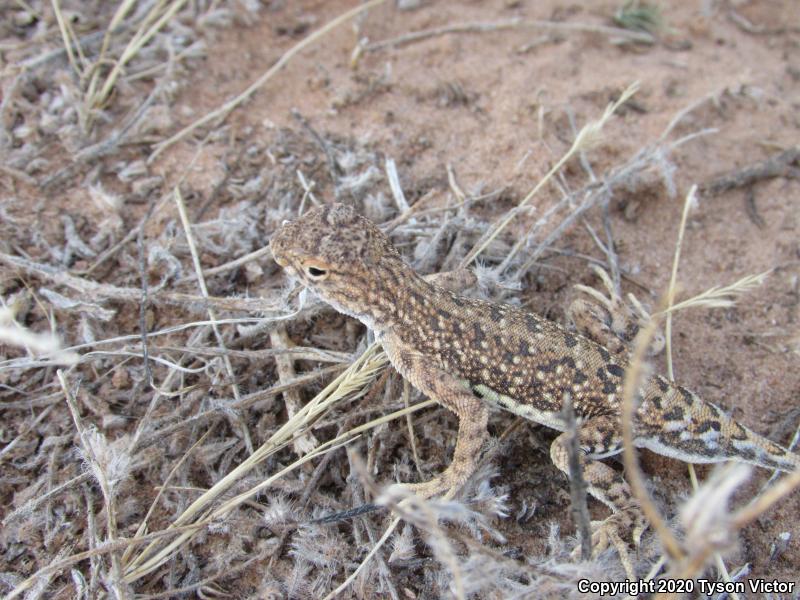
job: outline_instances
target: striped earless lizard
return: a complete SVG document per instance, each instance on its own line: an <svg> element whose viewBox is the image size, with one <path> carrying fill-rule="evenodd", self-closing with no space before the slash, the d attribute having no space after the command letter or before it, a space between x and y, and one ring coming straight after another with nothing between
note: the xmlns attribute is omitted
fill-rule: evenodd
<svg viewBox="0 0 800 600"><path fill-rule="evenodd" d="M566 428L562 416L563 395L569 392L578 419L580 460L589 493L612 509L612 515L594 527L593 544L599 550L616 540L633 538L636 543L645 523L640 507L621 473L598 460L622 452L621 401L623 379L628 363L625 341L635 333L637 326L614 327L614 315L589 307L583 336L542 317L508 305L464 297L416 274L378 227L349 206L334 204L312 209L293 222L285 223L270 240L275 262L341 313L355 317L373 330L395 369L414 386L455 413L460 421L452 464L429 482L409 486L416 494L426 497L448 492L464 484L476 468L477 455L487 437L488 404L563 432ZM686 462L707 463L735 460L773 469L790 470L800 467L800 457L752 432L688 390L656 374L642 383L634 423L634 445ZM565 432L552 442L551 459L559 469L569 474Z"/></svg>

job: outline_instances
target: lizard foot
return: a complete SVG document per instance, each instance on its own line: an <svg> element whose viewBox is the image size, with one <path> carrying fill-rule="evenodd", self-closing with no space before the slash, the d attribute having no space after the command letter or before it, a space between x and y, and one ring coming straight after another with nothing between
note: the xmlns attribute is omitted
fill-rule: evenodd
<svg viewBox="0 0 800 600"><path fill-rule="evenodd" d="M452 479L446 476L446 472L426 482L416 483L402 483L393 485L407 493L410 492L422 499L429 499L435 496L442 495L444 499L448 499L452 498L459 486L450 481Z"/></svg>
<svg viewBox="0 0 800 600"><path fill-rule="evenodd" d="M650 319L648 312L632 294L628 294L627 303L620 297L608 273L597 265L591 268L601 281L605 291L578 284L573 287L586 296L575 300L570 306L568 311L569 317L578 331L609 349L614 354L621 354L625 352L643 324ZM662 334L658 332L651 343L648 354L655 357L663 348L666 342Z"/></svg>
<svg viewBox="0 0 800 600"><path fill-rule="evenodd" d="M395 485L405 492L410 492L422 499L427 499L441 495L442 500L448 500L452 499L468 478L468 474L474 469L471 468L467 469L461 468L461 465L451 464L451 466L444 470L437 476L425 482L417 483L403 483Z"/></svg>
<svg viewBox="0 0 800 600"><path fill-rule="evenodd" d="M629 543L638 548L640 544L642 534L646 528L646 522L638 506L632 506L615 513L603 520L591 522L592 536L592 554L594 558L611 546L615 548L627 575L631 579L636 579L629 551ZM571 557L575 560L579 559L581 551L578 547L572 551Z"/></svg>

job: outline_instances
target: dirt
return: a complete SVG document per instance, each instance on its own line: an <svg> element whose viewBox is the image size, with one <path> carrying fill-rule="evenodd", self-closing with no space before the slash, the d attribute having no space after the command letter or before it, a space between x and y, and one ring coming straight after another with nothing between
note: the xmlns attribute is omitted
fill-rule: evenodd
<svg viewBox="0 0 800 600"><path fill-rule="evenodd" d="M18 322L36 333L53 329L68 347L87 342L79 352L109 351L65 370L84 427L94 427L122 449L130 442L153 397L137 340L103 345L98 340L156 330L208 318L171 190L180 185L195 232L203 269L216 267L263 247L280 221L295 214L304 194L299 171L319 201L353 201L375 220L386 221L399 214L385 175L385 159L394 159L406 200L434 209L457 204L447 169L468 198L492 194L470 204L467 213L433 213L397 235L402 250L427 272L453 267L487 227L520 202L569 148L577 132L636 80L640 91L609 120L599 141L543 188L480 260L496 267L513 243L567 194L609 177L643 148L654 147L672 120L688 109L667 139L694 136L609 191L607 220L623 274L623 288L654 308L669 283L684 199L691 188L795 146L800 132L800 18L794 1L663 3L663 26L654 44L621 43L614 34L567 29L571 23L610 27L620 4L508 1L382 5L325 35L299 54L219 126L205 128L170 147L133 177L119 175L126 166L148 158L158 143L241 92L296 43L355 4L335 0L263 3L213 27L190 12L180 12L181 36L206 44L201 56L183 60L134 136L97 160L80 160L78 150L108 138L162 79L148 76L119 86L95 128L82 134L74 114L54 107L55 97L69 102L81 88L63 55L19 81L21 61L62 45L49 2L30 4L44 18L25 25L23 4L0 10L17 26L3 26L0 47L7 157L0 169L0 251L85 279L141 292L140 249L151 259L143 269L152 293L143 312L140 299L81 291L37 270L0 262L0 292L5 303L25 297ZM680 299L766 271L767 279L728 308L692 308L675 315L672 337L675 378L752 429L788 446L800 422L800 179L787 174L714 195L703 193L689 214L678 273ZM289 500L293 520L357 506L353 461L340 450L304 506L300 500L314 468L292 473L186 545L167 565L132 583L126 593L151 594L186 588L191 596L206 577L233 597L323 597L353 572L389 522L376 514L368 526L345 524L324 531L284 532L269 521L280 496ZM53 366L0 363L0 440L0 514L5 518L0 569L4 593L52 562L108 540L103 495L94 477L82 478L29 511L13 512L86 470L78 436ZM200 455L191 455L154 511L148 531L161 531L195 498L248 457L242 423L257 448L288 418L281 395L255 400L239 411L220 410L231 397L229 374L220 360L190 350L219 348L211 332L193 342L186 331L151 339L151 354L193 370L168 383L164 363L152 363L153 382L174 394L161 398L120 485L116 521L121 537L132 537L168 474L213 423ZM506 493L507 519L483 508L507 541L480 534L480 543L520 563L565 557L549 536L552 523L560 525L560 543L570 545L569 486L548 460L552 431L525 424L513 428L489 454L495 492ZM522 277L520 290L490 289L490 293L563 321L574 283L596 284L585 256L606 262L588 227L606 241L603 207L598 204L571 225ZM800 495L794 493L736 534L724 556L729 571L800 583ZM217 318L272 316L286 281L269 257L207 278L211 297L269 299L273 304L257 313L217 308ZM398 419L354 445L378 482L417 477L405 423ZM449 569L419 535L410 556L386 567L401 597L448 597ZM246 352L231 363L243 396L278 384L274 360L245 353L270 348L268 333L250 338L232 324L222 328L226 347ZM677 529L681 505L692 492L685 464L644 451L639 455L658 507ZM355 353L364 330L324 311L287 327L294 344ZM445 466L455 438L455 421L439 408L414 415L421 456L428 476ZM44 597L73 597L84 578L87 597L109 588L113 568L106 556L69 565L50 576ZM401 406L397 381L387 395L381 389L340 409L315 433L321 440ZM369 51L369 43L458 23L493 23L493 31L445 33ZM55 309L42 287L116 311L111 320L98 319L96 309ZM81 34L103 29L112 16L107 6L92 12L75 7L73 25ZM345 592L353 597L390 597L377 567ZM731 512L750 501L771 474L758 469L731 499ZM297 457L286 448L251 473L251 486ZM658 541L649 532L635 563L641 577L658 558ZM521 253L522 262L564 217L547 219ZM145 219L141 249L135 234L105 261L98 259ZM494 414L492 436L499 437L514 423L510 416ZM306 401L330 381L330 375L298 389ZM172 291L193 295L193 303L162 301L157 295ZM423 251L446 214L451 218L428 256ZM328 364L306 359L295 361L299 375ZM472 597L502 597L501 587L487 584ZM316 563L302 556L312 547L333 550ZM24 350L0 345L3 360L25 357ZM71 243L65 214L89 249ZM553 27L498 24L513 20L555 23ZM604 558L611 573L621 573L614 554ZM336 155L345 172L332 169L326 150ZM48 114L63 124L57 131L44 126ZM594 518L606 516L605 508L589 501ZM48 186L46 180L67 167L74 169ZM213 415L193 422L189 418L210 408ZM462 559L474 551L453 542ZM665 373L663 354L652 366ZM359 40L368 48L352 59Z"/></svg>

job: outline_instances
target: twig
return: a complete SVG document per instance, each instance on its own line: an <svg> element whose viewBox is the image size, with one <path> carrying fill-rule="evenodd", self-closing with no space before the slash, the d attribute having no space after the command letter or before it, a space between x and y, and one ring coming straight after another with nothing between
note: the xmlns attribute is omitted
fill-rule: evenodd
<svg viewBox="0 0 800 600"><path fill-rule="evenodd" d="M27 274L43 278L98 300L102 299L129 302L138 304L141 299L141 288L120 287L74 276L58 268L0 252L0 263L21 270ZM179 305L194 312L204 311L206 306L212 306L222 310L239 310L248 312L269 311L282 312L282 303L277 301L273 302L258 298L206 297L183 293L162 291L150 295L150 301ZM133 236L135 240L136 231Z"/></svg>
<svg viewBox="0 0 800 600"><path fill-rule="evenodd" d="M335 185L343 173L342 169L336 159L329 145L321 135L313 128L308 120L296 109L292 109L291 114L309 134L314 141L319 145L326 157L331 178L331 180Z"/></svg>
<svg viewBox="0 0 800 600"><path fill-rule="evenodd" d="M580 460L579 433L570 393L565 391L562 406L562 414L568 435L566 447L568 455L569 478L572 515L581 544L581 560L586 561L590 560L592 555L592 538L589 513L586 495L586 483L583 476Z"/></svg>
<svg viewBox="0 0 800 600"><path fill-rule="evenodd" d="M780 177L796 179L800 180L800 144L784 151L777 153L762 161L730 172L702 185L700 189L702 193L710 195L717 195L738 187L750 186L759 181L766 179Z"/></svg>
<svg viewBox="0 0 800 600"><path fill-rule="evenodd" d="M343 373L336 378L271 436L266 442L223 478L193 502L183 512L169 527L174 528L191 522L203 526L223 517L257 493L269 487L278 479L309 461L347 443L362 432L406 413L401 411L372 421L366 425L355 428L319 446L309 453L268 477L264 478L259 484L225 502L222 506L212 511L213 502L253 468L275 452L289 443L333 404L347 395L363 393L363 386L384 367L387 359L373 344ZM126 577L129 582L135 581L157 568L194 535L194 531L187 531L165 546L160 548L154 543L149 545L127 566ZM424 402L410 408L416 411L430 404Z"/></svg>
<svg viewBox="0 0 800 600"><path fill-rule="evenodd" d="M475 245L460 263L459 267L464 268L482 253L488 246L513 219L518 214L519 210L527 205L537 193L561 168L570 159L582 148L597 141L604 126L617 109L638 91L638 82L635 82L626 89L615 102L609 104L604 113L598 120L590 122L581 129L570 148L520 202L514 210L510 211L490 228L487 232ZM502 269L506 268L508 261L503 262Z"/></svg>
<svg viewBox="0 0 800 600"><path fill-rule="evenodd" d="M477 33L492 32L510 29L535 29L597 33L618 37L627 41L648 44L655 44L655 38L650 34L599 25L535 20L526 20L516 18L503 21L462 23L413 32L390 39L367 44L362 50L367 51L374 51L389 47L396 47L443 35L458 33Z"/></svg>
<svg viewBox="0 0 800 600"><path fill-rule="evenodd" d="M735 10L731 9L728 12L729 19L741 30L747 33L758 35L779 35L789 31L796 32L800 31L800 27L768 27L761 25L756 25Z"/></svg>
<svg viewBox="0 0 800 600"><path fill-rule="evenodd" d="M99 90L95 92L91 84L86 100L86 106L91 118L91 110L103 107L108 100L114 87L124 68L163 26L186 4L187 0L173 0L163 13L159 14L164 7L163 1L155 4L117 60ZM131 6L132 2L126 2L121 6Z"/></svg>
<svg viewBox="0 0 800 600"><path fill-rule="evenodd" d="M176 187L174 191L174 196L192 258L199 287L204 298L208 298L208 292L199 259L185 205L180 190ZM229 378L231 387L234 397L238 403L241 399L238 386L229 356L225 354L222 359ZM214 309L209 306L208 311L211 326L220 348L225 348L225 344L217 323L217 318ZM247 425L238 413L235 418L242 432L248 453L253 454L254 449Z"/></svg>
<svg viewBox="0 0 800 600"><path fill-rule="evenodd" d="M236 259L215 267L203 270L202 273L204 277L209 277L231 270L238 268L249 262L271 254L270 246L267 245L259 249L249 253ZM182 283L193 280L197 277L197 273L192 273L177 280L176 283Z"/></svg>

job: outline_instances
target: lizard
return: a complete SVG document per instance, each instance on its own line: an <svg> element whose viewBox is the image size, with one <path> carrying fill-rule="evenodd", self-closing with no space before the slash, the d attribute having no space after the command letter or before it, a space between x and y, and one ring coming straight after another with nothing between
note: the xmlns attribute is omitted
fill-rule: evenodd
<svg viewBox="0 0 800 600"><path fill-rule="evenodd" d="M293 221L284 222L271 238L270 247L275 263L336 310L359 320L372 330L394 368L416 388L457 415L458 431L452 461L440 474L427 482L405 485L421 498L450 493L464 484L477 467L477 457L488 436L487 426L490 405L562 432L551 444L550 455L555 466L569 476L566 424L562 415L563 393L569 392L578 422L579 461L589 493L611 509L611 516L593 525L592 544L596 552L621 539L631 539L637 545L646 524L640 505L622 474L600 460L622 452L621 396L624 376L628 363L624 341L632 339L637 327L614 328L610 302L603 307L579 305L572 317L585 316L581 334L535 313L509 305L463 296L420 275L408 264L379 227L348 205L337 203L317 206ZM800 468L799 456L748 429L693 392L656 373L641 383L634 419L634 445L683 462L712 463L733 460L787 472Z"/></svg>

